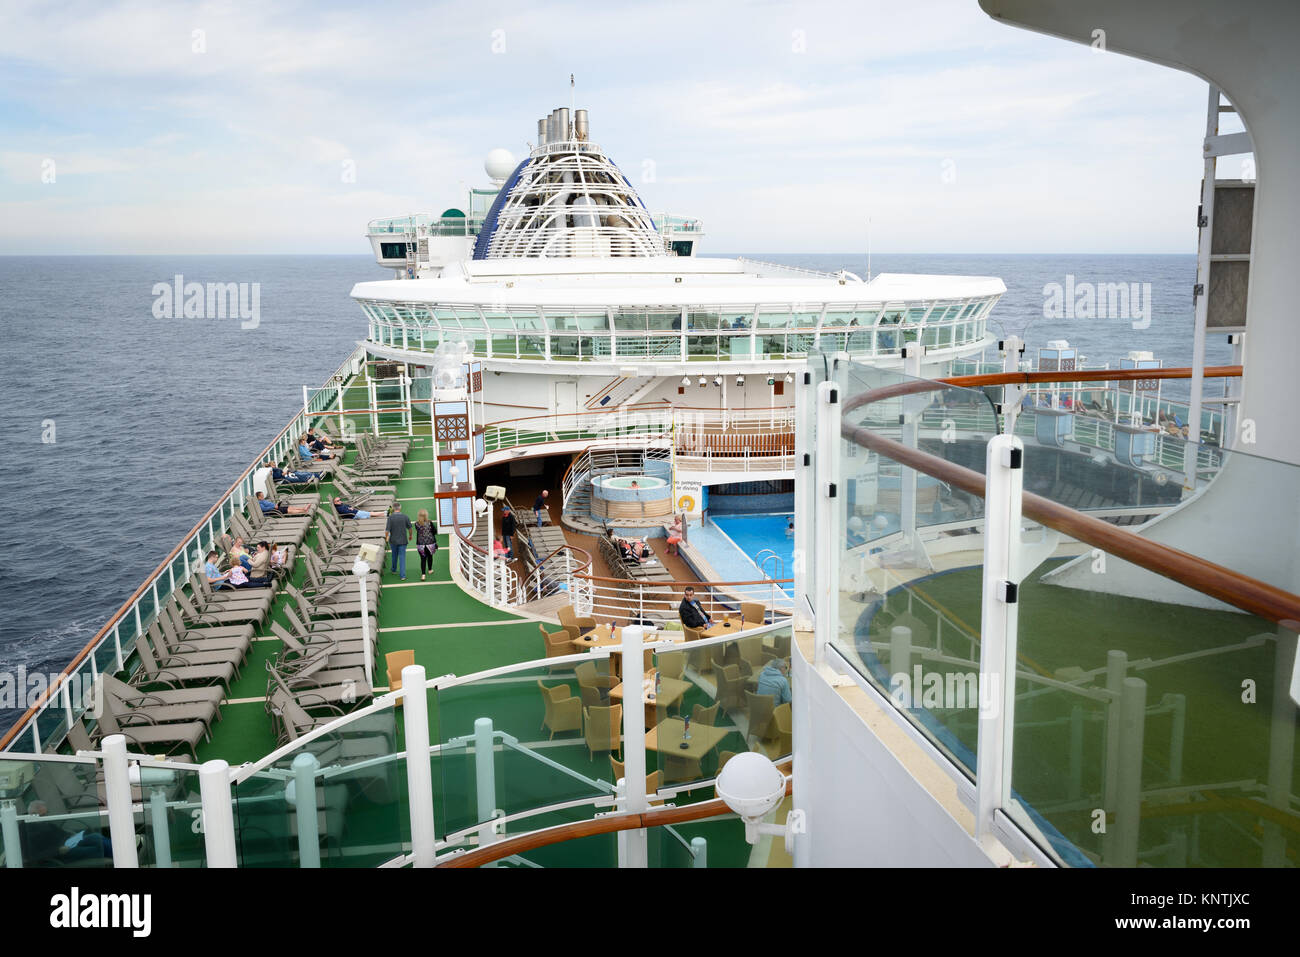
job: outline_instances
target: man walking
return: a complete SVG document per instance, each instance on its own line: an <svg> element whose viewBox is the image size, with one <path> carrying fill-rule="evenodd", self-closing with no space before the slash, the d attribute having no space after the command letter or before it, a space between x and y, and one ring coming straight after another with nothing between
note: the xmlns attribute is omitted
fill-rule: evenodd
<svg viewBox="0 0 1300 957"><path fill-rule="evenodd" d="M392 555L392 572L400 572L400 580L405 581L405 555L409 540L409 534L412 528L412 523L408 516L402 513L400 503L394 503L392 513L388 516L385 535L385 540L390 544Z"/></svg>
<svg viewBox="0 0 1300 957"><path fill-rule="evenodd" d="M534 503L534 507L536 523L539 528L542 526L542 517L543 511L547 509L547 499L549 495L549 490L543 490L537 497Z"/></svg>

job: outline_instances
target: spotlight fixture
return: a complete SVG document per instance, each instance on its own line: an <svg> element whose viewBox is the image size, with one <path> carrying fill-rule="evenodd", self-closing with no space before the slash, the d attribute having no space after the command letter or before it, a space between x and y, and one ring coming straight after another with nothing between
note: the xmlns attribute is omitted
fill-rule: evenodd
<svg viewBox="0 0 1300 957"><path fill-rule="evenodd" d="M701 374L698 385L702 388L706 387L707 383L705 376Z"/></svg>
<svg viewBox="0 0 1300 957"><path fill-rule="evenodd" d="M736 383L737 387L744 387L744 379L743 375L738 375L736 379Z"/></svg>
<svg viewBox="0 0 1300 957"><path fill-rule="evenodd" d="M689 376L685 375L684 374L681 385L686 386L690 386L690 380Z"/></svg>
<svg viewBox="0 0 1300 957"><path fill-rule="evenodd" d="M784 380L785 384L792 384L794 380L792 374L787 373Z"/></svg>
<svg viewBox="0 0 1300 957"><path fill-rule="evenodd" d="M723 379L720 374L715 376L714 383L715 386L721 387L723 383Z"/></svg>

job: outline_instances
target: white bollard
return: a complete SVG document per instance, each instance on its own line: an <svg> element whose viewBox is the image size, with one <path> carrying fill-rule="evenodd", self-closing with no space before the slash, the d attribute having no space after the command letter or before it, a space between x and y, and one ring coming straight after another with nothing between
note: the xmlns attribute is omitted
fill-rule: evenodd
<svg viewBox="0 0 1300 957"><path fill-rule="evenodd" d="M496 808L494 729L492 719L484 717L476 720L474 725L475 739L475 759L477 802L477 809L480 822L486 822L479 830L479 845L484 846L495 839L494 827Z"/></svg>
<svg viewBox="0 0 1300 957"><path fill-rule="evenodd" d="M125 736L118 734L111 734L103 739L102 746L106 799L114 868L138 868L131 789Z"/></svg>
<svg viewBox="0 0 1300 957"><path fill-rule="evenodd" d="M707 868L707 842L705 838L696 836L691 840L690 845L693 858L693 862L692 866L695 868Z"/></svg>
<svg viewBox="0 0 1300 957"><path fill-rule="evenodd" d="M1111 866L1132 867L1137 866L1137 856L1140 822L1145 712L1147 686L1144 680L1134 677L1124 678L1121 693L1120 733L1117 778L1117 793L1114 830L1113 859L1105 862Z"/></svg>
<svg viewBox="0 0 1300 957"><path fill-rule="evenodd" d="M305 752L296 756L292 764L294 777L286 789L286 802L295 807L300 868L316 869L321 866L316 776L320 761L312 754Z"/></svg>
<svg viewBox="0 0 1300 957"><path fill-rule="evenodd" d="M170 837L168 820L166 794L163 788L156 785L150 788L149 802L151 827L153 834L154 864L158 868L170 869L173 865L170 848Z"/></svg>
<svg viewBox="0 0 1300 957"><path fill-rule="evenodd" d="M402 671L404 698L403 715L406 749L406 762L411 828L412 849L415 867L432 867L435 862L435 836L432 776L429 754L430 743L425 668L420 665L408 665Z"/></svg>
<svg viewBox="0 0 1300 957"><path fill-rule="evenodd" d="M199 769L200 793L202 808L202 827L204 836L207 864L208 868L233 868L238 866L228 764L225 760L216 759L205 762Z"/></svg>
<svg viewBox="0 0 1300 957"><path fill-rule="evenodd" d="M634 813L644 813L648 808L646 793L646 763L643 682L644 627L637 625L626 625L622 630L623 731L624 763L627 794L626 799L627 810ZM648 867L648 836L645 828L628 831L626 867L643 868Z"/></svg>
<svg viewBox="0 0 1300 957"><path fill-rule="evenodd" d="M16 801L6 799L0 802L0 834L3 838L6 868L23 868L22 851L17 812Z"/></svg>

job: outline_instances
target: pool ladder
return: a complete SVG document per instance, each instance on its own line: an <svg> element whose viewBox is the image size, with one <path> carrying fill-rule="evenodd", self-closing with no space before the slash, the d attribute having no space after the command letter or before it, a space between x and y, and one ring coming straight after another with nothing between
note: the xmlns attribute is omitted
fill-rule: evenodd
<svg viewBox="0 0 1300 957"><path fill-rule="evenodd" d="M761 573L773 580L784 578L784 559L772 549L768 548L758 552L758 565ZM767 573L766 567L769 561L773 563L773 573Z"/></svg>

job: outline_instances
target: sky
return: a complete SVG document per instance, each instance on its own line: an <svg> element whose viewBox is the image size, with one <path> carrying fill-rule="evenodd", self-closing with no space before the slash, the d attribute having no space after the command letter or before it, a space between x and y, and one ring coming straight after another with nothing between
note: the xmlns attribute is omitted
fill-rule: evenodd
<svg viewBox="0 0 1300 957"><path fill-rule="evenodd" d="M1191 75L995 23L971 0L910 0L906 3L577 2L404 4L103 2L5 3L0 9L0 254L369 253L364 224L374 218L462 206L466 187L488 185L482 158L497 146L523 158L540 117L570 102L569 75L576 76L575 103L590 111L591 135L626 173L650 209L701 218L707 233L702 252L838 252L961 253L1194 253L1207 86Z"/></svg>

